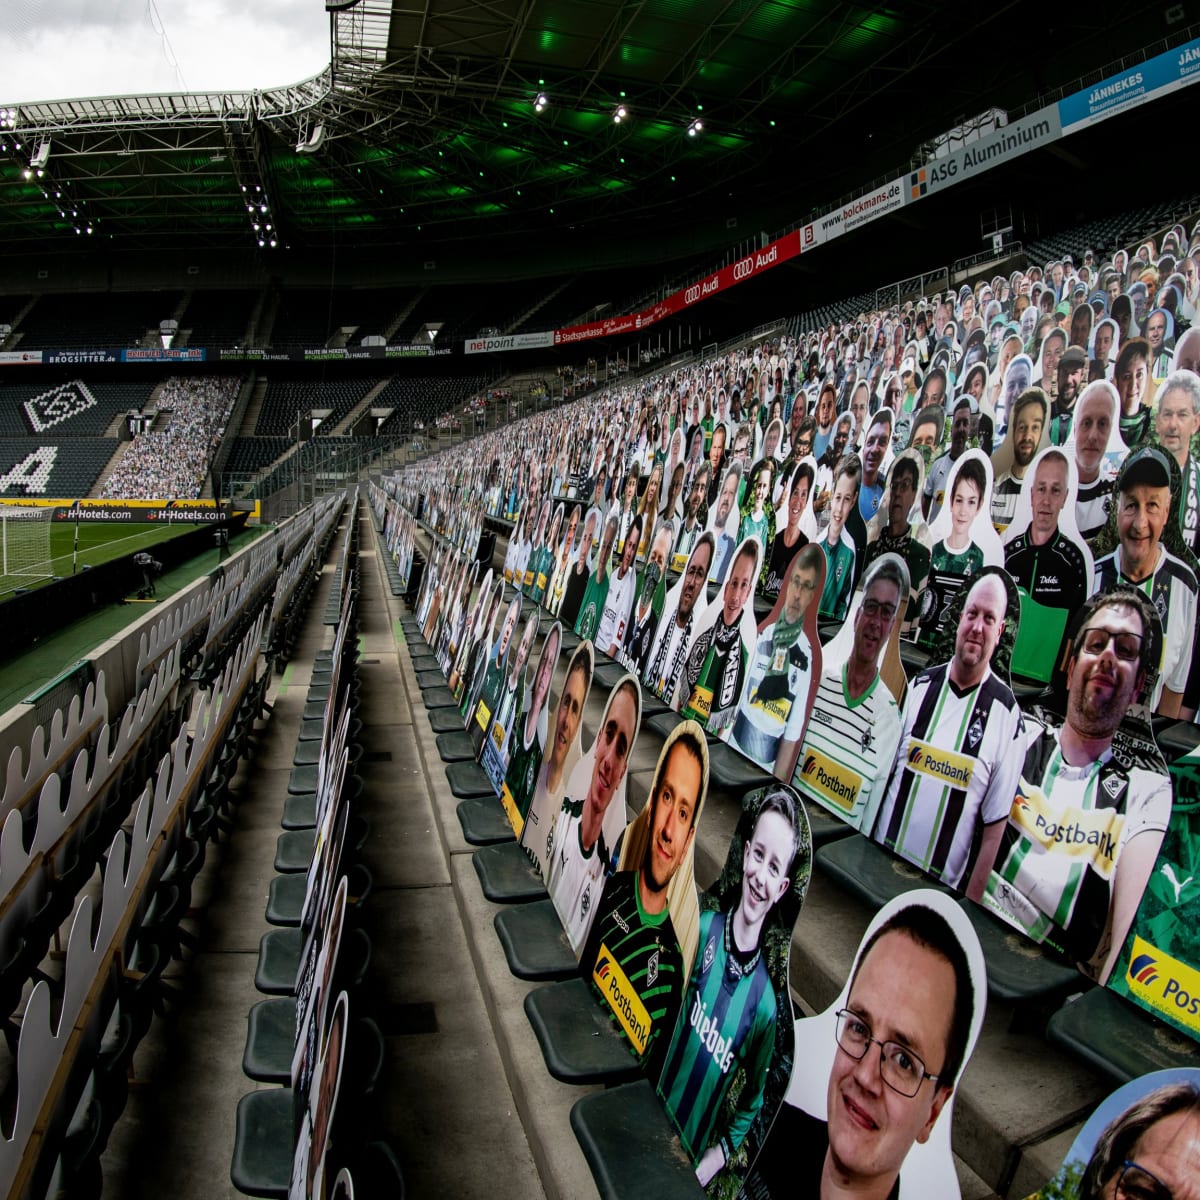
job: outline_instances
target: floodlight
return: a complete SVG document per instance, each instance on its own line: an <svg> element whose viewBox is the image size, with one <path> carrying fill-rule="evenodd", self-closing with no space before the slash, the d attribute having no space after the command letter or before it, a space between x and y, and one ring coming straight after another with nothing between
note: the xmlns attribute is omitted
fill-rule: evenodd
<svg viewBox="0 0 1200 1200"><path fill-rule="evenodd" d="M628 117L628 110L624 104L618 104L614 110L613 115L613 123L619 124Z"/></svg>
<svg viewBox="0 0 1200 1200"><path fill-rule="evenodd" d="M49 140L45 140L40 144L31 161L31 167L39 171L45 167L48 161L50 154L51 145Z"/></svg>
<svg viewBox="0 0 1200 1200"><path fill-rule="evenodd" d="M533 105L535 112L540 113L547 107L549 102L546 92L539 92L534 99Z"/></svg>
<svg viewBox="0 0 1200 1200"><path fill-rule="evenodd" d="M695 137L698 133L702 132L704 127L702 121L698 118L691 121L687 128L687 133L689 137Z"/></svg>

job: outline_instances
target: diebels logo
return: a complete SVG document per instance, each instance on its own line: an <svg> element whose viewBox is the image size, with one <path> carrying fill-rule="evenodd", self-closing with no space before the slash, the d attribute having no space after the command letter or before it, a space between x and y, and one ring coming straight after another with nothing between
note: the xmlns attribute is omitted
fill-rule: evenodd
<svg viewBox="0 0 1200 1200"><path fill-rule="evenodd" d="M727 1074L733 1065L734 1057L733 1039L722 1036L718 1020L709 1014L703 1001L697 992L689 1014L689 1021L698 1036L701 1046L711 1055L721 1074Z"/></svg>
<svg viewBox="0 0 1200 1200"><path fill-rule="evenodd" d="M1193 1035L1200 1034L1200 972L1135 935L1124 982L1130 995L1147 1007L1189 1030Z"/></svg>
<svg viewBox="0 0 1200 1200"><path fill-rule="evenodd" d="M958 788L965 788L969 785L973 771L974 760L952 752L938 749L925 742L913 739L910 743L907 758L908 768Z"/></svg>
<svg viewBox="0 0 1200 1200"><path fill-rule="evenodd" d="M638 1054L644 1054L651 1032L651 1018L641 998L606 945L602 943L592 974L593 981L608 1004Z"/></svg>

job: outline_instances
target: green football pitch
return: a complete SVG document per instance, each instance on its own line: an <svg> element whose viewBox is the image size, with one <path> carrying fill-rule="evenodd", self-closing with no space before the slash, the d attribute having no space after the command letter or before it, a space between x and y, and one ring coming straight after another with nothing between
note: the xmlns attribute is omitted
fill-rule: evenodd
<svg viewBox="0 0 1200 1200"><path fill-rule="evenodd" d="M73 567L96 566L115 558L135 553L200 527L195 523L111 525L105 524L80 524L78 531L78 554L74 554L76 528L71 522L54 522L50 528L50 563L37 568L37 574L0 575L0 600L19 587L37 587L55 577L64 577L73 574Z"/></svg>

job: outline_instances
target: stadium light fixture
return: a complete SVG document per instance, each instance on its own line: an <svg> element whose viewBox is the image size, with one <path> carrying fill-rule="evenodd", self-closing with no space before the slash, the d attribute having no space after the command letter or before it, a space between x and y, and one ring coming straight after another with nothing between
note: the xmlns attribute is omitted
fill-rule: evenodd
<svg viewBox="0 0 1200 1200"><path fill-rule="evenodd" d="M687 135L694 138L703 131L704 125L700 118L694 118L687 127Z"/></svg>
<svg viewBox="0 0 1200 1200"><path fill-rule="evenodd" d="M31 167L41 173L47 164L50 155L51 145L50 140L44 140L38 147L31 161Z"/></svg>
<svg viewBox="0 0 1200 1200"><path fill-rule="evenodd" d="M628 116L628 108L622 103L617 105L613 112L613 123L620 125Z"/></svg>
<svg viewBox="0 0 1200 1200"><path fill-rule="evenodd" d="M534 97L533 105L535 113L541 113L548 106L549 102L547 94L542 90Z"/></svg>

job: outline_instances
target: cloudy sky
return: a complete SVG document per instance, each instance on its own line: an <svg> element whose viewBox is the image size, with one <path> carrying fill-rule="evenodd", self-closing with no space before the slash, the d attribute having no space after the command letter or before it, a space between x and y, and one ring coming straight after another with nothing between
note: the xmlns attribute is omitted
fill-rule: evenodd
<svg viewBox="0 0 1200 1200"><path fill-rule="evenodd" d="M0 103L183 90L247 90L297 82L320 72L329 62L329 19L320 0L0 0Z"/></svg>

